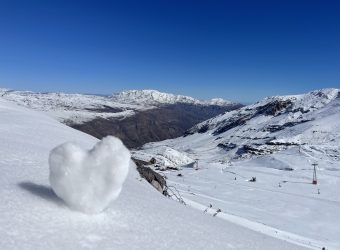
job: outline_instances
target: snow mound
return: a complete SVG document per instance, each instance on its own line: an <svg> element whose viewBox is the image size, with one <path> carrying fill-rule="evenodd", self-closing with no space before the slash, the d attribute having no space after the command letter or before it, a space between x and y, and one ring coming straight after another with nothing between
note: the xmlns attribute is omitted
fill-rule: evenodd
<svg viewBox="0 0 340 250"><path fill-rule="evenodd" d="M187 167L191 166L192 167L195 162L196 161L188 156L187 156L185 152L181 152L169 147L165 146L159 146L161 147L157 147L153 148L151 147L142 151L134 151L133 153L133 157L137 159L140 159L145 161L149 161L153 158L155 158L157 163L165 167L175 167L179 168L183 167Z"/></svg>
<svg viewBox="0 0 340 250"><path fill-rule="evenodd" d="M101 212L114 200L119 196L124 182L127 176L130 162L130 152L118 138L109 136L97 143L90 151L84 150L74 143L65 143L53 149L50 153L49 161L50 169L50 183L54 191L70 208L90 214Z"/></svg>

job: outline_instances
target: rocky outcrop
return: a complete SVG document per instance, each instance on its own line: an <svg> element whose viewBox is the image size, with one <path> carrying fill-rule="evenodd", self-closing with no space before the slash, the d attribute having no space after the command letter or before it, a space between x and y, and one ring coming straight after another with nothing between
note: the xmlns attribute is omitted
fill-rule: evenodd
<svg viewBox="0 0 340 250"><path fill-rule="evenodd" d="M295 126L299 124L305 123L310 121L312 120L299 120L301 121L289 122L288 122L282 125L269 125L262 130L262 131L275 132L282 130L286 128Z"/></svg>
<svg viewBox="0 0 340 250"><path fill-rule="evenodd" d="M291 100L276 100L259 107L258 106L254 116L261 115L267 115L276 116L280 114L286 110L286 109L290 108L293 104Z"/></svg>
<svg viewBox="0 0 340 250"><path fill-rule="evenodd" d="M167 186L165 178L160 174L155 171L149 167L146 166L151 164L151 163L136 159L133 159L137 167L137 170L142 178L143 178L162 194L166 196L168 196L167 190Z"/></svg>
<svg viewBox="0 0 340 250"><path fill-rule="evenodd" d="M254 145L244 145L238 149L236 153L237 156L242 156L246 154L255 155L262 155L270 153L263 149L255 147Z"/></svg>
<svg viewBox="0 0 340 250"><path fill-rule="evenodd" d="M227 151L234 149L238 146L237 145L233 143L219 143L217 146Z"/></svg>
<svg viewBox="0 0 340 250"><path fill-rule="evenodd" d="M218 135L223 133L227 131L236 127L238 127L244 125L251 117L252 116L244 115L240 115L242 116L237 116L233 117L230 119L225 123L217 128L213 133L213 135Z"/></svg>
<svg viewBox="0 0 340 250"><path fill-rule="evenodd" d="M102 105L101 107L89 108L85 108L85 110L98 113L117 113L125 111L123 110L125 109L114 107L109 106L107 105Z"/></svg>

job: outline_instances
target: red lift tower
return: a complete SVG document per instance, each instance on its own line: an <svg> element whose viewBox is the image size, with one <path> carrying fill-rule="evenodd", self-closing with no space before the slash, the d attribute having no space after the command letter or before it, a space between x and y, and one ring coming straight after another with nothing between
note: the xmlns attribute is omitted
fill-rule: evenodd
<svg viewBox="0 0 340 250"><path fill-rule="evenodd" d="M317 181L316 168L318 164L316 163L314 163L312 164L314 168L313 171L313 179L312 184L317 185Z"/></svg>

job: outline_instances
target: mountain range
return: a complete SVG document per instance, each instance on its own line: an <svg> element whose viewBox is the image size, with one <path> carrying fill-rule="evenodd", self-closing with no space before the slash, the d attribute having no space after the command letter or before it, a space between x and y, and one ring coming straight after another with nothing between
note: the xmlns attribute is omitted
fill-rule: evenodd
<svg viewBox="0 0 340 250"><path fill-rule="evenodd" d="M16 91L4 89L0 89L0 96L5 99L26 107L41 111L72 127L99 138L109 135L119 136L129 148L134 148L142 145L148 142L163 140L180 136L189 128L198 123L222 113L239 108L241 104L235 103L221 99L213 99L209 101L202 101L186 96L164 93L154 90L136 90L126 91L108 96L91 95L58 93L36 93L28 91Z"/></svg>

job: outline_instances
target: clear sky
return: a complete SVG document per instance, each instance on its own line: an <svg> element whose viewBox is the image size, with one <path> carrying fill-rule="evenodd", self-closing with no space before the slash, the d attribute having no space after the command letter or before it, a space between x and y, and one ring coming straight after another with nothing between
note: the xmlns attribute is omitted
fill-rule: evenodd
<svg viewBox="0 0 340 250"><path fill-rule="evenodd" d="M249 102L271 95L302 93L310 90L328 87L340 87L340 1L289 0L251 1L238 0L230 1L201 0L188 1L184 0L92 1L1 0L0 5L0 86L20 90L73 92L106 94L129 89L152 89L203 98L222 97L227 99Z"/></svg>

